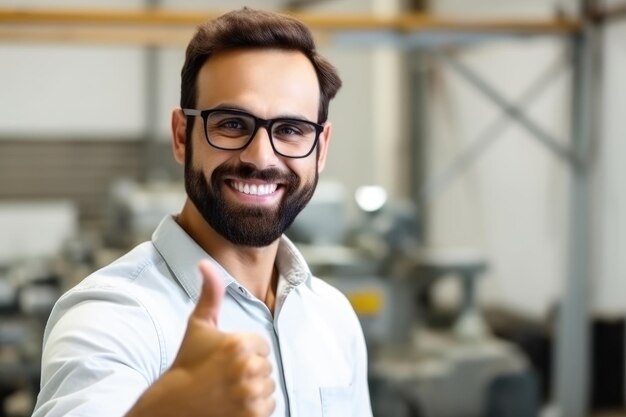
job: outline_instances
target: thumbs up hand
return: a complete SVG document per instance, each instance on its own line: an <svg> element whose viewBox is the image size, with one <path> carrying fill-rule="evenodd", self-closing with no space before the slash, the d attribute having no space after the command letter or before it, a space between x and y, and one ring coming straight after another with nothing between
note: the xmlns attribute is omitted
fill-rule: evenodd
<svg viewBox="0 0 626 417"><path fill-rule="evenodd" d="M207 261L202 261L199 265L203 281L200 297L188 321L188 327L177 356L171 368L146 391L127 415L127 417L154 416L219 417L269 417L274 409L275 403L273 396L275 385L271 375L271 364L268 359L270 350L267 342L260 335L241 333L225 333L218 329L218 317L224 294L224 286L218 271Z"/></svg>

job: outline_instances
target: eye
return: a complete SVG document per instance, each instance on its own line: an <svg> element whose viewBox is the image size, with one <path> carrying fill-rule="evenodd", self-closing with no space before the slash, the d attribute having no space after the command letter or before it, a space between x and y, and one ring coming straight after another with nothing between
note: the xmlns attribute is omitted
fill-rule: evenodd
<svg viewBox="0 0 626 417"><path fill-rule="evenodd" d="M276 134L283 135L302 135L302 130L295 125L293 124L282 124L277 126L274 130L275 135Z"/></svg>
<svg viewBox="0 0 626 417"><path fill-rule="evenodd" d="M245 129L247 128L245 123L239 119L225 119L218 123L217 127L228 129Z"/></svg>
<svg viewBox="0 0 626 417"><path fill-rule="evenodd" d="M274 125L273 130L274 137L289 139L309 138L315 136L315 127L311 123L293 119L295 120L282 120Z"/></svg>
<svg viewBox="0 0 626 417"><path fill-rule="evenodd" d="M237 134L248 133L252 128L254 122L243 117L231 115L216 114L207 121L209 131L211 131L223 134Z"/></svg>

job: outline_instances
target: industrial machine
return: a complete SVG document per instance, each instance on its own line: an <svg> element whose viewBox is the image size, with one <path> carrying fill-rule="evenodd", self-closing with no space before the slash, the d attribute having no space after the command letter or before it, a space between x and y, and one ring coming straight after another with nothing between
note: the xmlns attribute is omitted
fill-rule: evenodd
<svg viewBox="0 0 626 417"><path fill-rule="evenodd" d="M482 317L476 301L476 283L488 266L486 258L475 251L464 249L428 249L423 244L418 211L409 202L387 202L384 190L379 187L365 187L358 190L355 197L361 211L360 220L350 225L346 221L347 199L339 184L321 184L311 202L296 220L288 233L297 243L313 272L341 290L352 303L361 321L370 354L370 384L373 408L376 417L536 417L540 411L537 380L520 350L512 344L494 337ZM453 322L447 327L437 326L433 319L437 312L432 293L441 280L458 280L461 295Z"/></svg>
<svg viewBox="0 0 626 417"><path fill-rule="evenodd" d="M513 345L492 336L480 313L476 300L476 283L488 266L487 259L475 250L432 250L423 245L419 213L411 203L387 201L385 191L379 187L363 187L355 195L359 211L351 213L347 194L339 183L320 182L314 197L286 233L298 245L314 273L340 289L352 303L361 321L369 351L370 388L375 417L537 417L539 408L537 382L523 354ZM185 193L180 186L161 184L142 186L134 183L120 182L112 190L107 241L120 247L147 239L164 215L180 210ZM437 326L437 311L432 295L439 283L451 279L459 283L461 295L452 326Z"/></svg>
<svg viewBox="0 0 626 417"><path fill-rule="evenodd" d="M0 204L0 222L3 232L0 238L0 416L29 416L39 389L41 346L44 327L52 307L63 291L63 282L56 262L68 238L75 234L77 226L76 210L72 204L64 201L48 202L16 202Z"/></svg>

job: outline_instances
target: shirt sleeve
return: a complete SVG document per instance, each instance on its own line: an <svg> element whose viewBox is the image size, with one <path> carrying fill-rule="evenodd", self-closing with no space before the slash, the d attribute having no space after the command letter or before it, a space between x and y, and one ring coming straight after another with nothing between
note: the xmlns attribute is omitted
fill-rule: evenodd
<svg viewBox="0 0 626 417"><path fill-rule="evenodd" d="M52 312L46 328L42 360L41 387L33 417L121 417L129 410L139 397L158 376L164 361L157 326L141 303L126 291L110 288L104 289L90 288L71 290L58 301Z"/></svg>

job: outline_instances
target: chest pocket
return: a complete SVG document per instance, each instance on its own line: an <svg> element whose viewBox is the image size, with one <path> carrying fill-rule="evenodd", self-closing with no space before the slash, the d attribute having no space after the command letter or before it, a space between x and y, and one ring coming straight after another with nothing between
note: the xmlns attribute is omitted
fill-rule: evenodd
<svg viewBox="0 0 626 417"><path fill-rule="evenodd" d="M320 393L323 417L347 417L351 415L352 406L354 399L353 386L351 385L343 386L320 387Z"/></svg>

